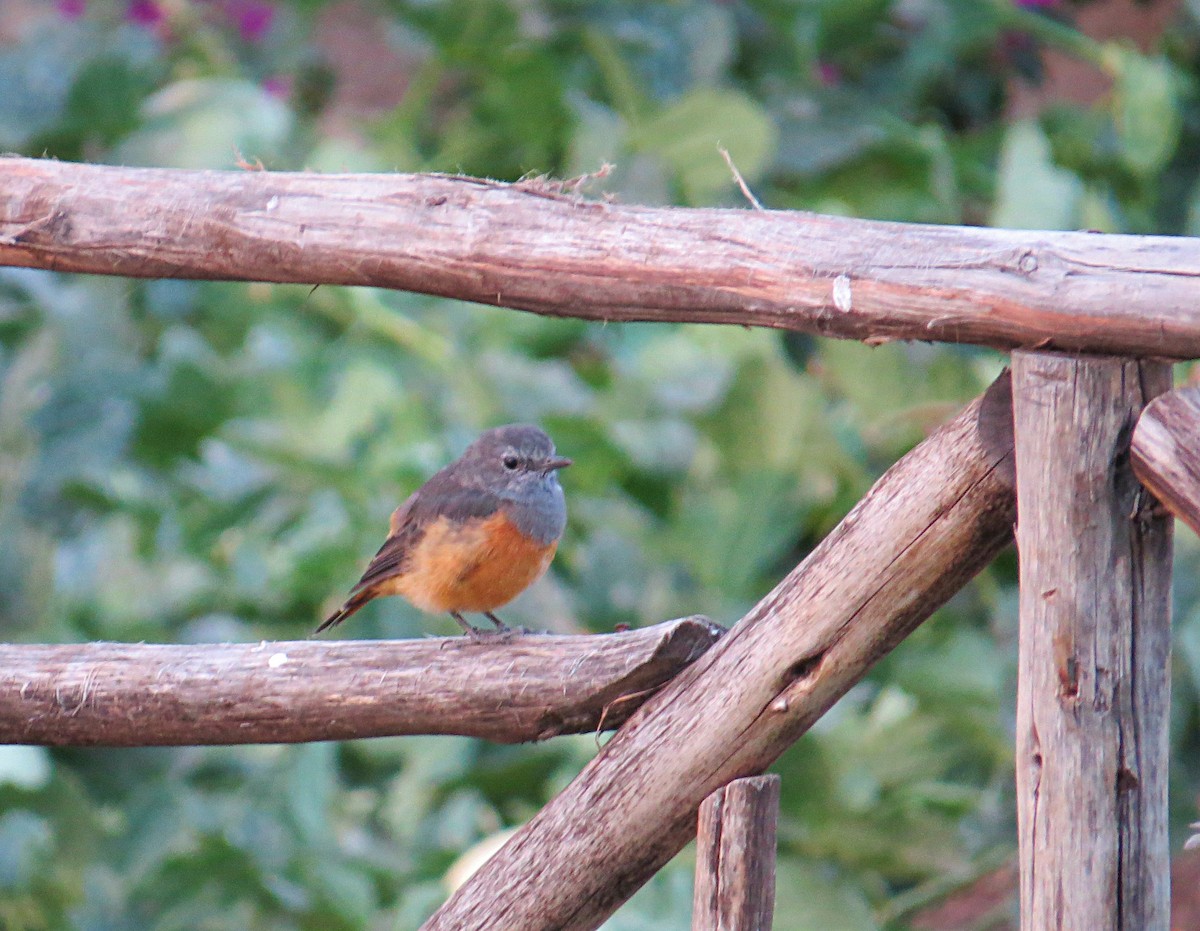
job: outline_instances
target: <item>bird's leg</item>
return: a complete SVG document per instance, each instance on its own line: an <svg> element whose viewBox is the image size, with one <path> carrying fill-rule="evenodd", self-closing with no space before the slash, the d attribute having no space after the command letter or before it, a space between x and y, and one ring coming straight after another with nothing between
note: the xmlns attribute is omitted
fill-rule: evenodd
<svg viewBox="0 0 1200 931"><path fill-rule="evenodd" d="M461 627L466 635L472 639L478 639L483 632L466 621L462 614L456 611L448 612Z"/></svg>
<svg viewBox="0 0 1200 931"><path fill-rule="evenodd" d="M504 622L491 612L485 611L483 613L486 618L496 625L497 631L502 632L509 631L510 629Z"/></svg>

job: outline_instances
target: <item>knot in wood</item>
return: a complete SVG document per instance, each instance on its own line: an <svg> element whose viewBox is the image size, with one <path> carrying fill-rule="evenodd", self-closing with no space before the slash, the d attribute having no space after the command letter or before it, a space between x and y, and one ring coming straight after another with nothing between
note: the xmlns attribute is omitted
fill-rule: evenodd
<svg viewBox="0 0 1200 931"><path fill-rule="evenodd" d="M804 657L792 663L785 671L780 686L781 691L799 681L812 677L824 660L826 652L823 650L810 656Z"/></svg>

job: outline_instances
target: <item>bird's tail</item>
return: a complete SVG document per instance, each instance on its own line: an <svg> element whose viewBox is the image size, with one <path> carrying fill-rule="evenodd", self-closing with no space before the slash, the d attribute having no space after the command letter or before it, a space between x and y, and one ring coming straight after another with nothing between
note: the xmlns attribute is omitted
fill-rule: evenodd
<svg viewBox="0 0 1200 931"><path fill-rule="evenodd" d="M374 597L374 593L368 590L355 593L336 611L318 626L314 632L314 636L341 623L355 613Z"/></svg>

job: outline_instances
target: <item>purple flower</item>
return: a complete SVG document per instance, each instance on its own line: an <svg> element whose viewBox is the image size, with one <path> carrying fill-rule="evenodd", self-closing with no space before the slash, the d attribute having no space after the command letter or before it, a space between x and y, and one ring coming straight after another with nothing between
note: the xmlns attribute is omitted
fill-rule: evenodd
<svg viewBox="0 0 1200 931"><path fill-rule="evenodd" d="M267 94L275 98L284 99L290 97L292 90L293 82L291 77L286 75L275 75L265 79L262 85Z"/></svg>
<svg viewBox="0 0 1200 931"><path fill-rule="evenodd" d="M828 87L833 87L839 85L842 81L843 77L841 69L835 64L825 61L818 61L814 66L813 70L814 76L821 85Z"/></svg>
<svg viewBox="0 0 1200 931"><path fill-rule="evenodd" d="M77 19L83 16L86 12L87 3L86 0L57 0L56 6L61 17L71 20Z"/></svg>
<svg viewBox="0 0 1200 931"><path fill-rule="evenodd" d="M1058 0L1013 0L1016 6L1028 8L1046 8L1058 5Z"/></svg>
<svg viewBox="0 0 1200 931"><path fill-rule="evenodd" d="M230 0L226 7L227 14L236 24L243 40L250 43L260 43L270 30L276 13L275 4L266 0Z"/></svg>
<svg viewBox="0 0 1200 931"><path fill-rule="evenodd" d="M148 27L158 25L164 18L163 12L155 0L130 0L126 8L126 19L139 25Z"/></svg>

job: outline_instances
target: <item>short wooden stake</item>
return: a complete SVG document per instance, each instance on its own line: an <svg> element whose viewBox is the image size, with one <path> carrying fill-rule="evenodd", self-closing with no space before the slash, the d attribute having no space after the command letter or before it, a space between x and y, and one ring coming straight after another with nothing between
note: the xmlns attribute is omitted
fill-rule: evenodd
<svg viewBox="0 0 1200 931"><path fill-rule="evenodd" d="M773 916L775 891L776 839L781 779L777 774L737 779L716 790L701 804L698 817L697 858L692 931L770 931Z"/></svg>
<svg viewBox="0 0 1200 931"><path fill-rule="evenodd" d="M1021 879L1021 928L1031 931L1166 931L1169 919L1169 859L1167 820L1171 525L1134 478L1129 461L1130 435L1142 406L1170 386L1170 365L1113 358L1081 358L1022 351L1013 354L1020 569L1020 632L1016 770Z"/></svg>

